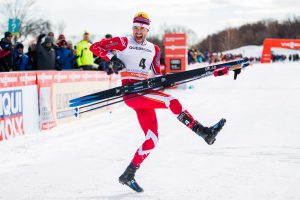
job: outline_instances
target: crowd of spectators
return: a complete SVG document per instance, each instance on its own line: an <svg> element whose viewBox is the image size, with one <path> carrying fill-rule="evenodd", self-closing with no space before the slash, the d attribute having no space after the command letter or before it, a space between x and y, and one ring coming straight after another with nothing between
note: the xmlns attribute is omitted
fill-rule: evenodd
<svg viewBox="0 0 300 200"><path fill-rule="evenodd" d="M291 54L288 56L282 54L278 55L280 54L276 54L272 53L271 58L272 62L285 61L296 61L296 62L300 60L299 54Z"/></svg>
<svg viewBox="0 0 300 200"><path fill-rule="evenodd" d="M207 50L205 51L201 51L193 49L189 49L188 52L188 64L198 63L205 62L212 63L228 61L233 60L240 58L244 58L242 54L232 54L214 53ZM299 54L292 54L287 57L287 56L282 54L280 55L272 53L271 58L272 62L285 61L299 61L300 59ZM250 62L260 62L261 58L261 57L257 56L259 57L249 57Z"/></svg>
<svg viewBox="0 0 300 200"><path fill-rule="evenodd" d="M272 52L271 57L272 62L284 61L288 58L287 57L286 55L273 54Z"/></svg>
<svg viewBox="0 0 300 200"><path fill-rule="evenodd" d="M49 32L47 35L43 34L39 35L35 41L30 43L26 54L24 51L24 45L19 42L13 43L13 36L10 32L6 32L0 42L0 72L35 70L70 70L74 69L89 70L101 70L106 71L109 73L113 73L106 61L94 57L92 53L89 49L92 43L89 38L89 32L84 32L82 40L74 46L71 41L66 39L64 35L60 34L56 40L53 32ZM111 38L111 34L107 34L105 38Z"/></svg>
<svg viewBox="0 0 300 200"><path fill-rule="evenodd" d="M74 46L72 41L66 39L64 35L60 34L56 40L53 32L39 35L35 41L30 43L26 54L24 51L24 45L17 41L14 45L12 40L13 36L10 32L6 32L0 42L0 72L34 70L70 70L75 69L88 70L98 70L105 71L109 74L112 74L113 72L108 62L100 58L95 58L89 48L92 43L90 40L88 32L84 32L82 40ZM203 51L192 49L188 49L188 64L205 62L212 63L228 61L243 57L242 54L230 54L214 53L207 50ZM285 55L278 55L272 54L271 58L273 62L289 60L287 61L300 61L299 54L295 54L287 56ZM251 57L249 61L258 62L260 61L260 57ZM106 34L105 39L112 38L112 34ZM116 53L113 50L112 53Z"/></svg>
<svg viewBox="0 0 300 200"><path fill-rule="evenodd" d="M240 58L242 58L242 54L238 54L234 55L235 54L230 54L214 53L207 50L203 51L201 51L193 49L189 49L188 52L188 64L198 63L205 62L211 63L222 62L228 61Z"/></svg>
<svg viewBox="0 0 300 200"><path fill-rule="evenodd" d="M300 58L299 54L291 54L291 56L290 54L288 58L289 60L290 61L299 61L300 59Z"/></svg>

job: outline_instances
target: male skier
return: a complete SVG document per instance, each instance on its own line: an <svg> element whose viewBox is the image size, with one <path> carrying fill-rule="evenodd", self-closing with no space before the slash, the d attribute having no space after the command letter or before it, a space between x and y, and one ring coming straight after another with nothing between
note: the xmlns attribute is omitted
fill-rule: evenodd
<svg viewBox="0 0 300 200"><path fill-rule="evenodd" d="M130 98L131 95L124 97L125 104L134 109L141 127L145 135L145 140L136 152L131 162L124 172L119 178L119 182L128 186L137 192L143 192L143 190L137 183L134 178L137 170L141 164L158 142L158 126L155 109L170 109L180 121L198 135L202 137L209 145L213 144L216 136L225 124L226 120L222 118L216 125L209 127L205 127L193 118L189 112L183 108L179 101L174 97L159 91L153 91L135 98ZM149 78L149 72L151 71L156 75L160 74L160 48L145 39L150 29L150 20L147 14L143 12L138 12L133 19L133 35L130 37L117 37L102 40L93 44L90 49L94 54L110 62L111 65L114 71L119 71L123 85L129 84ZM112 54L110 50L117 50L116 55Z"/></svg>

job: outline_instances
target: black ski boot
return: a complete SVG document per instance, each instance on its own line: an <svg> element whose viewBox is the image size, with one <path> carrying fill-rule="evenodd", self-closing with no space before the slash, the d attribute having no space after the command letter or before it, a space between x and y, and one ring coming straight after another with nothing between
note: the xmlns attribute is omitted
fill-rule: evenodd
<svg viewBox="0 0 300 200"><path fill-rule="evenodd" d="M188 112L184 111L178 117L179 121L180 121L187 126L192 129L195 133L203 138L207 144L212 145L215 141L217 139L215 139L217 135L224 125L226 121L226 120L222 118L219 122L214 125L210 127L205 127L200 123L197 121L192 119L192 118Z"/></svg>
<svg viewBox="0 0 300 200"><path fill-rule="evenodd" d="M134 178L135 177L135 173L138 168L137 166L136 166L131 162L129 166L128 166L124 172L119 178L119 182L126 185L132 189L137 192L142 192L144 191L137 183Z"/></svg>
<svg viewBox="0 0 300 200"><path fill-rule="evenodd" d="M217 135L224 125L226 121L226 120L222 118L219 122L214 125L210 127L205 127L198 122L196 120L192 128L193 131L200 136L205 140L207 144L211 145L215 142L216 138Z"/></svg>

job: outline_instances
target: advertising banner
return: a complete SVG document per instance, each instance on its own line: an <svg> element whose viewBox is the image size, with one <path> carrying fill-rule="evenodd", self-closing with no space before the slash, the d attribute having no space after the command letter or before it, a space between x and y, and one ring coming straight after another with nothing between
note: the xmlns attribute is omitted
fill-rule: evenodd
<svg viewBox="0 0 300 200"><path fill-rule="evenodd" d="M12 89L13 90L4 91L0 91L0 140L7 139L9 138L7 137L13 137L17 135L23 135L24 133L23 118L23 95L22 90L18 90Z"/></svg>
<svg viewBox="0 0 300 200"><path fill-rule="evenodd" d="M165 58L166 69L166 73L171 73L184 71L186 70L187 60L187 38L186 34L165 34L164 40Z"/></svg>
<svg viewBox="0 0 300 200"><path fill-rule="evenodd" d="M38 132L38 108L36 78L35 73L23 73L1 73L0 76L0 137L0 141L8 139L15 136Z"/></svg>
<svg viewBox="0 0 300 200"><path fill-rule="evenodd" d="M73 108L69 108L69 100L80 96L114 87L120 84L120 77L116 75L107 76L106 72L92 71L33 71L31 72L18 72L0 73L0 141L8 139L15 136L38 132L41 130L47 130L54 127L58 124L77 119L73 116ZM112 105L109 108L101 109L97 112L102 112L112 108ZM85 115L86 116L96 113L92 112Z"/></svg>
<svg viewBox="0 0 300 200"><path fill-rule="evenodd" d="M300 49L300 39L281 39L271 38L267 38L264 40L263 49L261 60L261 63L270 63L272 60L271 48L279 48L296 49Z"/></svg>
<svg viewBox="0 0 300 200"><path fill-rule="evenodd" d="M74 98L98 91L105 90L111 87L119 80L119 76L116 77L107 75L106 72L92 71L63 71L59 72L47 71L42 72L38 72L38 81L39 92L40 114L40 126L41 130L45 130L50 129L54 127L59 124L71 121L76 119L74 116L74 109L69 107L69 100ZM105 111L105 109L102 109L97 112Z"/></svg>

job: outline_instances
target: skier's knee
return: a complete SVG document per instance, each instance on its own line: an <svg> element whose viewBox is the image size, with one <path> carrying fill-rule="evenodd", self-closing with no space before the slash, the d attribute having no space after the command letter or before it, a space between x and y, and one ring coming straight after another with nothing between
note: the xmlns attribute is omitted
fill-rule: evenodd
<svg viewBox="0 0 300 200"><path fill-rule="evenodd" d="M159 140L158 135L154 134L153 132L149 130L146 136L146 140L139 149L138 151L139 155L148 155L152 149L154 149L158 141Z"/></svg>

